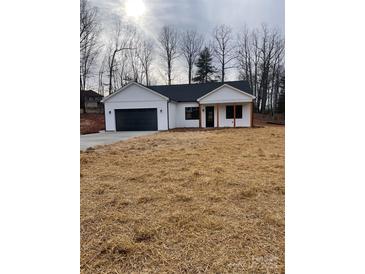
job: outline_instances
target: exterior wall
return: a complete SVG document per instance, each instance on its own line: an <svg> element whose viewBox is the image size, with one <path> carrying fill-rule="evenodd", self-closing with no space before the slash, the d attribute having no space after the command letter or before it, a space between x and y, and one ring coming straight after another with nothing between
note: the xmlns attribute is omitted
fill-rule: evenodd
<svg viewBox="0 0 365 274"><path fill-rule="evenodd" d="M168 103L169 105L169 129L177 128L176 127L176 108L177 104L174 102L170 102Z"/></svg>
<svg viewBox="0 0 365 274"><path fill-rule="evenodd" d="M242 105L242 118L238 119L237 117L236 119L236 127L250 127L251 115L250 103L237 103L235 104ZM219 127L234 127L234 119L226 119L226 105L231 105L234 103L229 103L227 104L219 104ZM214 106L214 127L218 126L217 104L209 104L207 105L202 105L201 108L201 116L202 118L201 125L204 129L206 126L205 106Z"/></svg>
<svg viewBox="0 0 365 274"><path fill-rule="evenodd" d="M185 107L199 107L199 103L195 102L182 103L172 102L168 102L168 99L164 98L157 94L136 84L132 84L120 92L109 98L104 102L106 131L116 131L115 114L115 110L118 109L157 108L157 116L158 130L164 130L176 128L199 127L199 120L185 120ZM249 96L227 86L223 86L215 92L200 100L201 108L201 126L205 127L206 121L205 106L214 106L214 127L218 127L217 120L217 104L219 104L219 127L234 127L234 119L226 119L226 104L231 105L234 103L243 105L242 114L242 118L236 120L236 127L250 127L251 115L250 103L253 99Z"/></svg>
<svg viewBox="0 0 365 274"><path fill-rule="evenodd" d="M167 100L160 96L141 87L136 84L132 84L124 90L110 98L104 102L105 114L105 119L106 131L116 131L115 113L115 109L127 109L150 108L157 108L157 116L158 130L168 130L167 111Z"/></svg>
<svg viewBox="0 0 365 274"><path fill-rule="evenodd" d="M195 120L185 120L185 107L197 107L200 105L196 102L193 102L189 103L177 103L176 105L175 124L177 128L197 127L199 127L199 119Z"/></svg>
<svg viewBox="0 0 365 274"><path fill-rule="evenodd" d="M242 117L243 118L239 119L236 118L236 127L250 127L251 112L250 111L250 103L242 103L242 113ZM226 119L226 105L233 105L231 104L223 104L219 106L219 123L220 127L233 127L234 125L234 119ZM237 103L237 104L241 105L241 104Z"/></svg>
<svg viewBox="0 0 365 274"><path fill-rule="evenodd" d="M205 106L214 106L214 118L215 116L214 126L217 127L218 126L217 119L217 104L219 104L219 127L234 127L234 119L226 119L226 105L230 105L237 104L242 105L242 118L236 118L236 127L250 127L251 119L251 113L250 104L254 98L241 92L235 89L228 86L223 86L200 100L201 107L202 127L206 127Z"/></svg>
<svg viewBox="0 0 365 274"><path fill-rule="evenodd" d="M244 102L251 102L253 98L240 92L232 88L226 86L222 86L222 87L200 100L201 105L202 104L208 104L223 103Z"/></svg>

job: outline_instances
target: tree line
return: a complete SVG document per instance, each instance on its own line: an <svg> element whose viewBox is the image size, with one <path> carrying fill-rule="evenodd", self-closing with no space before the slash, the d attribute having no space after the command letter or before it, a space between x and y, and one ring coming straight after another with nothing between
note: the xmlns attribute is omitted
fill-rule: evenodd
<svg viewBox="0 0 365 274"><path fill-rule="evenodd" d="M157 42L141 34L137 27L117 20L110 35L108 42L104 42L101 38L102 31L98 16L98 10L90 5L89 0L81 0L80 5L80 89L86 89L91 78L97 78L98 84L98 92L102 94L110 94L131 81L135 81L148 86L154 83L152 71L152 63L159 61L163 62L164 76L168 85L172 84L178 58L186 64L186 78L188 83L200 83L216 81L225 82L228 70L235 70L238 80L248 80L255 96L255 111L264 113L274 111L285 91L284 39L279 31L269 28L264 24L258 29L253 29L243 26L238 33L234 33L231 27L226 25L219 25L214 28L210 37L205 37L194 29L180 30L173 26L163 26L158 35Z"/></svg>

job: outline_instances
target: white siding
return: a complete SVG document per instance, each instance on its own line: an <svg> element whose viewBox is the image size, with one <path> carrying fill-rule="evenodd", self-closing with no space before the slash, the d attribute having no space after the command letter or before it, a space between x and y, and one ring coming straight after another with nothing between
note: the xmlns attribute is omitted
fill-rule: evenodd
<svg viewBox="0 0 365 274"><path fill-rule="evenodd" d="M222 87L218 89L214 92L208 95L202 99L200 101L201 104L211 104L222 103L243 102L250 102L252 101L252 97L245 94L227 86L222 86Z"/></svg>
<svg viewBox="0 0 365 274"><path fill-rule="evenodd" d="M253 97L247 94L245 94L229 86L222 86L216 90L200 100L202 107L201 111L202 123L202 127L206 126L205 106L214 106L214 126L217 127L217 104L219 104L219 127L234 127L234 119L226 119L226 105L233 105L233 103L243 105L242 112L242 118L238 119L236 117L236 127L250 127L251 115L250 103L253 101Z"/></svg>
<svg viewBox="0 0 365 274"><path fill-rule="evenodd" d="M185 107L199 107L198 102L190 102L186 103L178 102L170 102L164 97L137 84L132 84L104 101L105 109L105 122L107 131L115 131L115 109L157 108L157 114L158 130L164 130L176 128L199 127L199 119L195 120L185 120ZM201 126L205 127L206 116L205 115L205 107L210 105L214 107L215 122L213 126L217 127L217 104L219 104L219 127L234 127L233 119L226 119L226 105L238 104L243 105L242 118L236 120L236 127L250 127L251 115L250 103L254 98L228 86L223 86L201 100Z"/></svg>
<svg viewBox="0 0 365 274"><path fill-rule="evenodd" d="M238 119L237 117L236 119L236 127L250 127L251 115L250 103L235 103L238 105L242 105L242 118ZM234 127L234 119L226 119L226 105L233 105L231 104L219 104L219 127ZM215 105L202 105L201 108L202 127L206 127L206 123L205 108L207 106L214 106L214 127L218 127L217 120L218 122L217 110L217 106Z"/></svg>
<svg viewBox="0 0 365 274"><path fill-rule="evenodd" d="M185 107L197 107L200 105L199 104L195 102L190 102L192 103L177 103L176 108L176 112L175 119L176 124L175 124L177 128L195 127L199 127L199 119L195 120L185 120Z"/></svg>
<svg viewBox="0 0 365 274"><path fill-rule="evenodd" d="M243 118L239 119L236 118L236 127L249 127L250 125L250 114L251 116L250 109L250 103L242 103L242 117ZM223 105L219 105L219 126L222 127L233 127L234 125L234 119L226 119L226 106L225 104ZM229 104L227 105L231 105L233 104Z"/></svg>
<svg viewBox="0 0 365 274"><path fill-rule="evenodd" d="M157 116L158 130L168 130L167 113L167 99L164 98L136 84L132 84L125 89L111 97L104 102L105 112L105 117L106 131L116 131L115 114L115 109L127 109L150 108L157 108Z"/></svg>
<svg viewBox="0 0 365 274"><path fill-rule="evenodd" d="M169 102L169 128L171 129L176 128L176 108L177 104L174 102Z"/></svg>

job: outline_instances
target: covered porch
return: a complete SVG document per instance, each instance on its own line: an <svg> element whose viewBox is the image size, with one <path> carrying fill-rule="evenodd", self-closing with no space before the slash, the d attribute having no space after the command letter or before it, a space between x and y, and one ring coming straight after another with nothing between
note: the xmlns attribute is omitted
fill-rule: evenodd
<svg viewBox="0 0 365 274"><path fill-rule="evenodd" d="M224 127L253 127L253 100L256 98L251 94L235 88L227 84L225 84L211 92L197 99L199 106L199 128Z"/></svg>
<svg viewBox="0 0 365 274"><path fill-rule="evenodd" d="M199 128L205 128L236 127L253 127L253 102L229 102L227 103L217 103L199 104Z"/></svg>

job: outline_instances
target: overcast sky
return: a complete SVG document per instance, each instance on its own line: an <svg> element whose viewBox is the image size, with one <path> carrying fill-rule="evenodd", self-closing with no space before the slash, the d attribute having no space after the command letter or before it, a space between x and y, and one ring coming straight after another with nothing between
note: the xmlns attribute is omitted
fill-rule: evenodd
<svg viewBox="0 0 365 274"><path fill-rule="evenodd" d="M156 38L162 26L167 25L174 25L179 29L194 28L205 35L206 40L210 39L213 28L217 25L222 24L230 25L236 33L245 24L250 28L260 27L261 23L266 23L270 27L280 29L284 34L284 0L136 0L143 1L145 8L144 15L137 18L128 16L125 5L128 0L90 0L91 3L98 8L105 33L112 28L113 18L118 17L124 21L129 21L137 25L146 36ZM186 70L181 63L177 65L176 73L174 82L185 82L185 79L180 76ZM228 74L229 80L233 80L235 76L234 72ZM156 73L155 78L161 77L161 73ZM155 79L160 82L162 79Z"/></svg>

